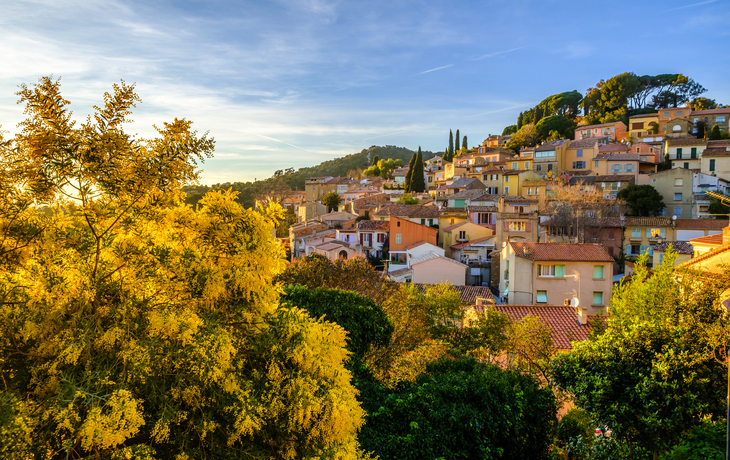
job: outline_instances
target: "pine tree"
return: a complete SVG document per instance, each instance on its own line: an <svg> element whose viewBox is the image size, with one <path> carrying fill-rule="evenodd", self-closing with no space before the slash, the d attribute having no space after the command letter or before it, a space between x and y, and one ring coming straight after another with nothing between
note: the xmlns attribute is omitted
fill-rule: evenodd
<svg viewBox="0 0 730 460"><path fill-rule="evenodd" d="M517 119L517 129L521 128L523 124L524 114L525 113L521 112L520 113Z"/></svg>
<svg viewBox="0 0 730 460"><path fill-rule="evenodd" d="M464 134L462 144L462 148L467 150L468 152L468 145L467 136L465 135Z"/></svg>
<svg viewBox="0 0 730 460"><path fill-rule="evenodd" d="M404 187L404 193L411 193L412 177L417 157L417 153L414 153L409 163L408 170L405 180Z"/></svg>
<svg viewBox="0 0 730 460"><path fill-rule="evenodd" d="M409 175L411 176L410 191L413 193L420 193L425 191L425 183L423 171L424 171L424 166L421 148L419 145L419 147L416 160L412 174Z"/></svg>
<svg viewBox="0 0 730 460"><path fill-rule="evenodd" d="M455 145L455 150L457 153L460 149L460 136L458 128L456 132Z"/></svg>
<svg viewBox="0 0 730 460"><path fill-rule="evenodd" d="M721 133L718 125L716 123L712 128L709 133L708 139L711 140L718 140L722 139Z"/></svg>
<svg viewBox="0 0 730 460"><path fill-rule="evenodd" d="M452 130L450 130L449 141L449 145L448 149L449 155L450 158L453 158L454 152L454 141L453 134ZM450 159L448 160L451 161Z"/></svg>

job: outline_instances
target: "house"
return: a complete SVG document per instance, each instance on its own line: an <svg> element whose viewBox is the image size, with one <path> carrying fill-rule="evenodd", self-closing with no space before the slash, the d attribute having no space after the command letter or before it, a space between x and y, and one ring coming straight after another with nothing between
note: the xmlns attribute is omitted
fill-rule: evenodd
<svg viewBox="0 0 730 460"><path fill-rule="evenodd" d="M423 225L434 226L439 225L439 210L436 206L418 204L414 205L390 204L385 204L372 214L372 219L384 221L390 220L393 216Z"/></svg>
<svg viewBox="0 0 730 460"><path fill-rule="evenodd" d="M482 182L477 179L473 178L466 178L464 177L454 181L452 184L447 186L447 194L449 195L458 193L464 190L485 190L486 186Z"/></svg>
<svg viewBox="0 0 730 460"><path fill-rule="evenodd" d="M513 157L510 162L509 161L512 170L530 170L534 155L534 148L530 149L522 149L518 157Z"/></svg>
<svg viewBox="0 0 730 460"><path fill-rule="evenodd" d="M538 180L524 180L521 185L522 187L520 195L521 196L529 198L538 198L538 208L539 208L545 205L547 198L547 182L543 178Z"/></svg>
<svg viewBox="0 0 730 460"><path fill-rule="evenodd" d="M281 200L281 205L285 208L298 209L299 205L306 203L306 196L304 191L289 191L291 192L286 192L285 196Z"/></svg>
<svg viewBox="0 0 730 460"><path fill-rule="evenodd" d="M390 225L389 221L384 221L364 220L357 223L356 239L360 244L364 255L378 258L382 258L382 251L383 245L388 236Z"/></svg>
<svg viewBox="0 0 730 460"><path fill-rule="evenodd" d="M673 125L671 122L678 119L687 118L691 110L689 106L684 107L666 108L662 108L658 110L659 126L659 132L665 135L668 133L677 132L682 129L673 130Z"/></svg>
<svg viewBox="0 0 730 460"><path fill-rule="evenodd" d="M723 230L728 224L728 220L724 219L674 219L675 235L675 240L678 241L688 242L693 239L704 236L722 234Z"/></svg>
<svg viewBox="0 0 730 460"><path fill-rule="evenodd" d="M631 174L634 178L635 185L649 185L649 175L657 171L657 164L649 161L649 157L642 158L640 154L632 153L614 153L612 154L602 153L595 157L591 170L598 175L621 174Z"/></svg>
<svg viewBox="0 0 730 460"><path fill-rule="evenodd" d="M485 191L490 194L499 195L502 190L503 178L503 174L506 170L498 169L485 169L480 172L476 173L481 182L486 186Z"/></svg>
<svg viewBox="0 0 730 460"><path fill-rule="evenodd" d="M701 158L701 164L700 168L702 173L716 176L730 182L730 140L723 140L721 141L709 141L707 147L703 152Z"/></svg>
<svg viewBox="0 0 730 460"><path fill-rule="evenodd" d="M291 252L291 260L306 255L306 249L305 240L326 233L331 232L331 230L327 224L316 220L310 220L290 226L289 231L289 237Z"/></svg>
<svg viewBox="0 0 730 460"><path fill-rule="evenodd" d="M619 142L627 140L628 134L626 125L620 121L608 123L584 126L578 126L575 131L575 140L580 140L592 137L609 137L612 142Z"/></svg>
<svg viewBox="0 0 730 460"><path fill-rule="evenodd" d="M601 142L605 142L607 138L588 138L586 139L570 141L559 168L562 171L579 171L590 170L593 159L598 155L598 149Z"/></svg>
<svg viewBox="0 0 730 460"><path fill-rule="evenodd" d="M507 304L522 305L559 305L575 296L579 301L579 305L593 313L606 310L610 302L612 287L612 265L614 260L600 244L543 243L534 243L507 241L501 251L500 291Z"/></svg>
<svg viewBox="0 0 730 460"><path fill-rule="evenodd" d="M313 253L322 255L332 261L338 260L346 260L355 257L363 257L356 251L358 250L349 244L341 241L334 240L317 246L314 248Z"/></svg>
<svg viewBox="0 0 730 460"><path fill-rule="evenodd" d="M570 144L570 140L562 139L560 140L548 141L541 145L536 147L533 160L533 171L537 174L544 177L551 177L561 174L560 166L565 155L565 151Z"/></svg>
<svg viewBox="0 0 730 460"><path fill-rule="evenodd" d="M470 189L448 196L447 203L448 207L459 208L465 208L465 207L473 204L482 205L496 205L499 199L498 195L489 193L488 191L480 189Z"/></svg>
<svg viewBox="0 0 730 460"><path fill-rule="evenodd" d="M636 115L629 117L629 135L630 139L633 143L642 142L645 137L653 137L655 132L659 133L659 112L655 113L649 113Z"/></svg>
<svg viewBox="0 0 730 460"><path fill-rule="evenodd" d="M402 187L404 186L406 177L410 168L406 166L407 167L396 168L392 173L393 180L395 185Z"/></svg>
<svg viewBox="0 0 730 460"><path fill-rule="evenodd" d="M676 255L674 266L688 261L692 258L694 251L693 246L689 243L681 241L664 241L666 242L659 243L654 246L653 253L653 266L657 267L662 264L666 252L671 245Z"/></svg>
<svg viewBox="0 0 730 460"><path fill-rule="evenodd" d="M458 293L461 301L464 305L489 304L495 304L495 299L489 288L478 286L467 286L453 285L449 287ZM415 287L425 294L427 288L433 286L432 284L414 283Z"/></svg>
<svg viewBox="0 0 730 460"><path fill-rule="evenodd" d="M365 213L371 214L381 206L389 201L388 193L381 193L357 199L352 204L353 212L361 216L365 215Z"/></svg>
<svg viewBox="0 0 730 460"><path fill-rule="evenodd" d="M692 219L702 217L708 217L710 201L709 197L704 194L709 191L724 193L730 183L718 177L679 167L658 172L650 176L650 185L654 187L662 197L666 206L665 215L686 219Z"/></svg>
<svg viewBox="0 0 730 460"><path fill-rule="evenodd" d="M629 186L635 184L635 175L617 175L603 175L595 176L594 183L595 187L603 193L606 199L616 199L618 193Z"/></svg>
<svg viewBox="0 0 730 460"><path fill-rule="evenodd" d="M367 187L358 187L346 191L341 195L342 199L346 203L370 196L376 195L381 193L381 190L375 188Z"/></svg>
<svg viewBox="0 0 730 460"><path fill-rule="evenodd" d="M467 213L467 220L479 225L486 225L491 227L496 225L496 219L499 207L495 206L469 205L466 207Z"/></svg>
<svg viewBox="0 0 730 460"><path fill-rule="evenodd" d="M336 211L320 215L317 219L326 224L331 228L345 228L343 229L352 228L355 226L355 220L359 216L348 212Z"/></svg>
<svg viewBox="0 0 730 460"><path fill-rule="evenodd" d="M409 282L431 284L442 284L465 285L466 265L460 263L445 257L443 249L425 241L419 241L405 247L405 264L391 264L388 276L396 282Z"/></svg>
<svg viewBox="0 0 730 460"><path fill-rule="evenodd" d="M540 241L562 243L588 243L601 244L612 257L618 256L622 251L623 229L623 223L619 217L599 217L580 216L576 221L575 225L567 228L563 225L553 225L552 218L540 223ZM614 274L618 274L618 264L614 264Z"/></svg>
<svg viewBox="0 0 730 460"><path fill-rule="evenodd" d="M483 286L491 283L491 272L492 264L491 255L495 248L496 236L487 236L473 239L463 243L450 246L451 254L451 258L467 265L468 267L466 282L469 285Z"/></svg>
<svg viewBox="0 0 730 460"><path fill-rule="evenodd" d="M391 265L390 269L401 268L405 267L394 267L397 265L401 265L405 266L408 262L407 257L408 256L406 248L416 243L424 242L432 245L442 251L437 245L438 230L429 226L418 224L406 219L391 216L389 222L389 250Z"/></svg>
<svg viewBox="0 0 730 460"><path fill-rule="evenodd" d="M648 252L649 256L653 256L653 246L658 243L664 241L676 241L674 223L672 219L668 217L626 217L624 225L625 256L633 258Z"/></svg>
<svg viewBox="0 0 730 460"><path fill-rule="evenodd" d="M701 271L705 273L718 275L726 273L726 269L730 266L730 227L723 228L721 244L718 246L681 264L681 267ZM728 306L728 300L724 301L726 309ZM693 240L693 246L696 240Z"/></svg>
<svg viewBox="0 0 730 460"><path fill-rule="evenodd" d="M663 148L663 144L654 142L642 142L631 145L628 149L628 153L633 153L638 154L641 160L647 162L660 163L664 161Z"/></svg>
<svg viewBox="0 0 730 460"><path fill-rule="evenodd" d="M730 107L705 110L691 111L690 117L695 127L694 133L696 134L696 126L700 121L704 123L705 129L705 133L709 133L713 126L717 125L721 132L728 133L729 131L730 113Z"/></svg>
<svg viewBox="0 0 730 460"><path fill-rule="evenodd" d="M303 222L315 219L320 216L327 213L327 208L328 207L318 202L311 201L300 204L297 208L296 213L298 222Z"/></svg>
<svg viewBox="0 0 730 460"><path fill-rule="evenodd" d="M549 326L553 347L561 351L571 351L573 342L580 342L588 339L592 321L596 316L587 314L587 310L581 307L576 308L562 305L541 305L495 305L491 307L487 307L506 314L511 322L518 322L529 316L536 317L540 323Z"/></svg>
<svg viewBox="0 0 730 460"><path fill-rule="evenodd" d="M313 177L305 179L305 198L307 202L321 201L322 196L330 192L337 192L337 183L343 178L330 176L320 176L318 177Z"/></svg>
<svg viewBox="0 0 730 460"><path fill-rule="evenodd" d="M538 241L538 225L539 221L538 212L538 207L539 203L537 198L513 197L501 197L499 203L499 210L496 220L496 233L498 242L506 241L509 238L527 241Z"/></svg>
<svg viewBox="0 0 730 460"><path fill-rule="evenodd" d="M692 257L697 257L720 247L723 246L723 233L722 233L698 237L690 239L689 243L693 248L693 252Z"/></svg>
<svg viewBox="0 0 730 460"><path fill-rule="evenodd" d="M510 170L504 172L502 176L502 195L515 197L520 196L522 189L522 185L525 180L539 180L543 177L537 173L530 170Z"/></svg>
<svg viewBox="0 0 730 460"><path fill-rule="evenodd" d="M628 145L624 143L608 143L599 146L599 154L613 154L628 153Z"/></svg>
<svg viewBox="0 0 730 460"><path fill-rule="evenodd" d="M680 137L676 138L670 138L665 141L665 151L672 163L672 167L682 167L686 169L695 169L699 170L701 168L700 161L701 155L707 146L707 142L703 139L698 139L691 137Z"/></svg>
<svg viewBox="0 0 730 460"><path fill-rule="evenodd" d="M444 175L443 177L446 182L450 180L454 181L459 179L463 177L467 171L467 166L458 166L456 162L446 162L444 165Z"/></svg>
<svg viewBox="0 0 730 460"><path fill-rule="evenodd" d="M442 207L439 211L439 221L441 226L448 226L458 224L467 221L468 217L466 208Z"/></svg>
<svg viewBox="0 0 730 460"><path fill-rule="evenodd" d="M494 230L488 227L479 225L469 221L465 221L454 225L439 229L439 242L441 247L445 249L445 256L452 257L451 252L451 246L464 243L474 239L494 236Z"/></svg>

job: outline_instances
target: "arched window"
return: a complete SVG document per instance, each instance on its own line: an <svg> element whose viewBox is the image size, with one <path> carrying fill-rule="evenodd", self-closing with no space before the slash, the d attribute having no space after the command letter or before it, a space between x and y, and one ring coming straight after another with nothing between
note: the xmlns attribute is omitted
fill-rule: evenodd
<svg viewBox="0 0 730 460"><path fill-rule="evenodd" d="M674 125L672 129L675 132L681 131L681 126L679 125Z"/></svg>
<svg viewBox="0 0 730 460"><path fill-rule="evenodd" d="M347 251L343 250L341 250L338 255L339 258L345 260L346 260L348 256Z"/></svg>

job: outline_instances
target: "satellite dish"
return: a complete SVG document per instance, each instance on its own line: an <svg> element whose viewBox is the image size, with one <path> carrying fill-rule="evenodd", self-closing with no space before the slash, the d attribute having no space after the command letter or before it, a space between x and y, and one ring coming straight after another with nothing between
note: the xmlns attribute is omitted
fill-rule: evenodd
<svg viewBox="0 0 730 460"><path fill-rule="evenodd" d="M504 242L502 242L502 248L505 248L506 246L506 241Z"/></svg>
<svg viewBox="0 0 730 460"><path fill-rule="evenodd" d="M571 300L571 305L573 308L577 308L579 306L580 302L578 298L574 297Z"/></svg>
<svg viewBox="0 0 730 460"><path fill-rule="evenodd" d="M677 217L677 215L673 215L672 218L672 220L676 221Z"/></svg>

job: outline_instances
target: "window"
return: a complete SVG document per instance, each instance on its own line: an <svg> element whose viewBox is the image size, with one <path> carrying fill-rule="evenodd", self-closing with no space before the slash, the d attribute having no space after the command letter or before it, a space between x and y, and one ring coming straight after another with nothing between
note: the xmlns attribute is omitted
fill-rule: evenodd
<svg viewBox="0 0 730 460"><path fill-rule="evenodd" d="M709 171L715 171L715 159L710 159L709 162Z"/></svg>
<svg viewBox="0 0 730 460"><path fill-rule="evenodd" d="M679 179L675 179L675 181L674 185L677 186L683 186L683 179L681 178L677 178Z"/></svg>
<svg viewBox="0 0 730 460"><path fill-rule="evenodd" d="M686 162L683 164L683 168L685 169L689 169L689 164L690 163Z"/></svg>
<svg viewBox="0 0 730 460"><path fill-rule="evenodd" d="M603 305L603 292L593 292L593 305Z"/></svg>
<svg viewBox="0 0 730 460"><path fill-rule="evenodd" d="M549 164L547 165L548 167L548 171L552 171L553 169L553 164Z"/></svg>
<svg viewBox="0 0 730 460"><path fill-rule="evenodd" d="M555 151L539 151L541 152L536 152L534 156L536 158L543 158L554 157L555 155Z"/></svg>
<svg viewBox="0 0 730 460"><path fill-rule="evenodd" d="M401 235L400 233L396 233L396 244L401 244Z"/></svg>
<svg viewBox="0 0 730 460"><path fill-rule="evenodd" d="M665 229L663 228L647 228L646 231L646 237L649 238L665 238Z"/></svg>
<svg viewBox="0 0 730 460"><path fill-rule="evenodd" d="M428 182L431 183L433 182L433 176L428 176Z"/></svg>
<svg viewBox="0 0 730 460"><path fill-rule="evenodd" d="M490 180L489 179L490 176L486 174L485 174L482 176L484 181Z"/></svg>
<svg viewBox="0 0 730 460"><path fill-rule="evenodd" d="M612 165L612 173L621 173L621 165L619 164L614 164L616 165Z"/></svg>
<svg viewBox="0 0 730 460"><path fill-rule="evenodd" d="M525 222L514 222L514 221L509 223L509 230L512 231L522 232L526 231L526 227Z"/></svg>
<svg viewBox="0 0 730 460"><path fill-rule="evenodd" d="M674 215L681 217L682 212L682 208L680 207L674 207Z"/></svg>
<svg viewBox="0 0 730 460"><path fill-rule="evenodd" d="M528 196L532 195L532 189L533 188L529 187L527 189L527 194Z"/></svg>
<svg viewBox="0 0 730 460"><path fill-rule="evenodd" d="M519 167L518 162L512 162L512 169L517 170Z"/></svg>
<svg viewBox="0 0 730 460"><path fill-rule="evenodd" d="M691 154L690 158L692 159L696 159L697 157L697 149L696 147L692 147L691 150Z"/></svg>
<svg viewBox="0 0 730 460"><path fill-rule="evenodd" d="M399 220L397 223L397 227L400 227L401 222Z"/></svg>
<svg viewBox="0 0 730 460"><path fill-rule="evenodd" d="M538 164L536 166L536 171L541 171L541 166L542 165Z"/></svg>
<svg viewBox="0 0 730 460"><path fill-rule="evenodd" d="M682 199L682 193L675 193L674 196L674 201L681 201Z"/></svg>
<svg viewBox="0 0 730 460"><path fill-rule="evenodd" d="M530 163L529 161L525 161L525 169L529 169L530 167Z"/></svg>
<svg viewBox="0 0 730 460"><path fill-rule="evenodd" d="M595 167L598 167L599 165L599 161L595 161Z"/></svg>
<svg viewBox="0 0 730 460"><path fill-rule="evenodd" d="M578 149L576 155L579 158L583 157L583 151L582 149Z"/></svg>
<svg viewBox="0 0 730 460"><path fill-rule="evenodd" d="M459 240L466 240L466 231L459 231Z"/></svg>
<svg viewBox="0 0 730 460"><path fill-rule="evenodd" d="M682 116L682 111L677 111L677 117L678 117Z"/></svg>
<svg viewBox="0 0 730 460"><path fill-rule="evenodd" d="M421 220L421 225L425 225L426 220L427 219L423 218Z"/></svg>
<svg viewBox="0 0 730 460"><path fill-rule="evenodd" d="M504 188L504 193L505 195L509 195L509 188L510 187L506 186Z"/></svg>
<svg viewBox="0 0 730 460"><path fill-rule="evenodd" d="M676 159L682 159L682 148L677 148L676 155Z"/></svg>
<svg viewBox="0 0 730 460"><path fill-rule="evenodd" d="M717 122L715 123L724 123L726 121L726 117L724 116L717 116L715 121Z"/></svg>
<svg viewBox="0 0 730 460"><path fill-rule="evenodd" d="M547 303L547 291L543 290L538 290L537 293L536 298L536 302L539 303Z"/></svg>
<svg viewBox="0 0 730 460"><path fill-rule="evenodd" d="M584 161L576 161L574 162L573 163L573 169L585 169L586 167L586 162Z"/></svg>
<svg viewBox="0 0 730 460"><path fill-rule="evenodd" d="M565 265L538 265L538 277L551 277L564 278Z"/></svg>
<svg viewBox="0 0 730 460"><path fill-rule="evenodd" d="M624 172L628 172L632 173L635 172L635 165L631 164L626 164L624 167Z"/></svg>
<svg viewBox="0 0 730 460"><path fill-rule="evenodd" d="M669 112L664 112L663 117L665 118L669 118Z"/></svg>
<svg viewBox="0 0 730 460"><path fill-rule="evenodd" d="M640 255L641 253L641 246L637 245L631 245L630 248L629 254L634 255Z"/></svg>
<svg viewBox="0 0 730 460"><path fill-rule="evenodd" d="M594 266L594 271L593 278L596 279L604 279L604 266L600 265L596 265L598 266Z"/></svg>
<svg viewBox="0 0 730 460"><path fill-rule="evenodd" d="M631 233L631 238L641 238L641 229L639 228L632 228Z"/></svg>
<svg viewBox="0 0 730 460"><path fill-rule="evenodd" d="M504 182L509 182L509 176L504 176Z"/></svg>

